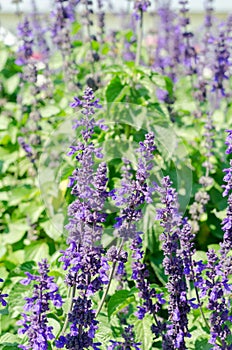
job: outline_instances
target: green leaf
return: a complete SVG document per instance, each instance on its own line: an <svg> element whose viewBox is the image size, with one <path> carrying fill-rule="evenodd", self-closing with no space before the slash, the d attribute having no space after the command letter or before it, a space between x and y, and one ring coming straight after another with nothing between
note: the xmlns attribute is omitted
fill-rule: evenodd
<svg viewBox="0 0 232 350"><path fill-rule="evenodd" d="M62 214L57 214L52 217L52 220L49 220L40 224L42 228L43 228L47 235L55 241L59 241L63 233L64 223L64 215Z"/></svg>
<svg viewBox="0 0 232 350"><path fill-rule="evenodd" d="M15 283L10 291L8 299L8 305L11 316L13 318L18 317L22 312L24 304L25 306L25 302L24 298L26 297L29 297L31 295L32 287L32 286L22 286L18 280L17 283Z"/></svg>
<svg viewBox="0 0 232 350"><path fill-rule="evenodd" d="M36 262L38 262L45 258L49 258L49 249L48 245L44 242L35 242L25 247L25 259L28 260L32 260Z"/></svg>
<svg viewBox="0 0 232 350"><path fill-rule="evenodd" d="M10 121L9 117L2 115L1 114L1 119L0 130L7 130L8 128L8 124L9 126Z"/></svg>
<svg viewBox="0 0 232 350"><path fill-rule="evenodd" d="M99 322L100 326L97 331L95 337L95 341L100 342L101 342L103 347L106 349L109 344L110 340L114 338L113 337L111 327L107 316L105 315L100 314L97 319Z"/></svg>
<svg viewBox="0 0 232 350"><path fill-rule="evenodd" d="M153 337L152 331L151 330L151 326L153 322L151 315L147 315L141 320L136 319L134 323L135 340L142 343L140 346L142 350L148 350L152 349Z"/></svg>
<svg viewBox="0 0 232 350"><path fill-rule="evenodd" d="M114 102L119 96L124 86L121 82L120 78L117 76L111 80L106 89L106 98L107 102Z"/></svg>
<svg viewBox="0 0 232 350"><path fill-rule="evenodd" d="M56 320L54 316L51 315L51 317L49 314L48 319L48 325L53 327L53 330L52 331L55 336L56 338L59 332L61 327L60 323Z"/></svg>
<svg viewBox="0 0 232 350"><path fill-rule="evenodd" d="M0 62L0 71L2 71L5 66L6 62L7 62L8 56L9 54L7 50L3 50L1 47Z"/></svg>
<svg viewBox="0 0 232 350"><path fill-rule="evenodd" d="M46 106L41 108L40 111L42 117L45 118L46 118L57 115L60 111L60 109L56 106L52 105L48 105Z"/></svg>
<svg viewBox="0 0 232 350"><path fill-rule="evenodd" d="M111 315L118 312L119 311L126 306L133 302L134 298L133 295L131 298L131 294L130 291L126 290L119 290L112 296L111 297L108 304L108 317L110 318Z"/></svg>
<svg viewBox="0 0 232 350"><path fill-rule="evenodd" d="M27 201L31 199L35 196L35 194L39 193L38 189L35 189L29 188L25 186L23 186L19 187L13 188L11 193L9 203L8 201L9 206L14 206L24 201Z"/></svg>
<svg viewBox="0 0 232 350"><path fill-rule="evenodd" d="M63 63L62 55L60 51L56 50L52 57L51 56L50 63L50 69L55 70L56 70L62 67Z"/></svg>
<svg viewBox="0 0 232 350"><path fill-rule="evenodd" d="M208 339L197 339L195 343L195 349L202 350L208 350L212 349L212 345L208 343Z"/></svg>
<svg viewBox="0 0 232 350"><path fill-rule="evenodd" d="M201 259L204 263L205 262L207 261L207 257L206 252L198 250L194 253L193 258L195 261L200 261Z"/></svg>
<svg viewBox="0 0 232 350"><path fill-rule="evenodd" d="M17 344L20 340L20 339L17 335L10 333L6 333L0 337L0 344L9 345L13 346L13 345Z"/></svg>
<svg viewBox="0 0 232 350"><path fill-rule="evenodd" d="M27 230L30 228L28 224L23 220L19 220L8 224L9 230L10 231L6 234L3 234L2 236L2 240L3 244L12 244L20 241L23 237Z"/></svg>
<svg viewBox="0 0 232 350"><path fill-rule="evenodd" d="M10 94L14 93L14 92L19 84L20 78L19 79L19 74L16 74L12 76L6 80L5 79L4 86L8 94Z"/></svg>

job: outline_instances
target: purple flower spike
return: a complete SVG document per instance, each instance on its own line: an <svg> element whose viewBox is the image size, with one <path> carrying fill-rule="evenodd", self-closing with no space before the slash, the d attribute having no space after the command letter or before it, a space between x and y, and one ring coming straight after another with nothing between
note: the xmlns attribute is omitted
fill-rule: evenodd
<svg viewBox="0 0 232 350"><path fill-rule="evenodd" d="M25 18L24 22L18 25L18 34L20 38L23 41L21 45L18 49L17 55L18 55L16 62L16 64L21 65L28 63L28 62L31 57L33 53L33 49L32 48L33 42L32 29L30 28L30 24L27 18Z"/></svg>
<svg viewBox="0 0 232 350"><path fill-rule="evenodd" d="M30 145L26 143L23 137L18 137L18 142L19 144L23 149L25 151L26 155L31 162L34 163L35 161L35 154L34 156L33 151Z"/></svg>
<svg viewBox="0 0 232 350"><path fill-rule="evenodd" d="M140 206L144 203L150 203L152 200L151 196L154 189L148 186L147 181L149 177L152 166L153 153L156 148L154 144L154 135L153 132L146 134L144 142L140 142L140 146L138 150L139 156L135 180L132 179L132 169L129 161L124 159L123 173L123 177L121 181L121 187L113 193L113 198L118 206L123 206L120 212L120 216L115 218L117 222L115 226L118 230L118 235L126 239L133 238L136 231L136 227L135 223L142 218L142 212Z"/></svg>
<svg viewBox="0 0 232 350"><path fill-rule="evenodd" d="M1 290L0 293L0 305L1 303L4 308L7 304L7 301L4 299L8 297L8 294L2 294ZM4 282L4 280L0 278L0 282Z"/></svg>
<svg viewBox="0 0 232 350"><path fill-rule="evenodd" d="M232 152L232 130L226 130L226 131L228 134L228 136L227 136L225 144L228 146L226 152L226 154L231 154Z"/></svg>
<svg viewBox="0 0 232 350"><path fill-rule="evenodd" d="M134 15L137 21L138 19L139 21L141 14L141 12L146 12L148 8L151 4L151 2L147 0L135 0L134 7Z"/></svg>
<svg viewBox="0 0 232 350"><path fill-rule="evenodd" d="M22 327L18 331L18 333L27 335L28 341L28 345L19 345L19 347L25 350L35 349L42 350L47 350L50 339L51 340L55 338L52 332L52 327L48 326L47 314L50 309L50 302L52 302L54 306L58 308L62 307L63 302L60 296L57 292L58 288L54 281L54 277L48 276L49 270L49 266L46 260L44 260L40 263L38 263L39 268L38 269L39 275L32 275L27 272L27 278L21 281L22 284L27 285L34 281L33 296L29 298L25 298L26 302L24 310L30 314L22 313L22 319L16 323Z"/></svg>
<svg viewBox="0 0 232 350"><path fill-rule="evenodd" d="M193 245L191 241L194 237L191 233L191 228L187 221L188 220L183 220L179 212L178 200L176 191L171 187L172 183L169 177L167 176L163 178L161 187L156 185L157 190L161 195L161 202L165 207L157 210L157 218L164 230L159 239L163 242L162 249L164 253L164 258L163 263L165 274L168 275L168 280L167 287L169 294L169 300L168 311L171 324L167 325L167 332L163 340L163 346L172 349L186 349L185 338L189 336L188 325L188 318L187 316L190 310L190 303L187 298L187 292L186 277L191 280L193 277L192 273L193 269L192 263Z"/></svg>
<svg viewBox="0 0 232 350"><path fill-rule="evenodd" d="M111 339L111 345L108 346L107 350L128 349L140 350L141 349L140 344L141 346L141 343L135 342L134 337L133 327L134 326L130 325L126 327L122 335L122 336L124 340L123 342L113 341Z"/></svg>
<svg viewBox="0 0 232 350"><path fill-rule="evenodd" d="M84 116L79 120L75 120L74 122L73 129L75 129L81 126L85 127L86 128L82 132L83 137L86 142L91 138L94 132L94 127L99 127L103 130L107 129L106 125L104 125L104 120L95 121L95 120L92 116L95 114L97 109L101 109L102 107L99 103L99 99L96 99L93 91L91 88L87 87L84 92L84 93L80 100L78 97L74 97L74 101L69 105L73 108L82 107L81 112Z"/></svg>

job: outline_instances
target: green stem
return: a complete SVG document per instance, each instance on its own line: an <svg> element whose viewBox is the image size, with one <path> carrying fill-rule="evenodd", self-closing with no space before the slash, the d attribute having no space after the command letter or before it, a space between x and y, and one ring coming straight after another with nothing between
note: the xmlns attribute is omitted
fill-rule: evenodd
<svg viewBox="0 0 232 350"><path fill-rule="evenodd" d="M136 54L135 65L138 66L140 62L141 50L142 41L143 33L143 12L144 11L140 10L140 16L138 28L137 41L137 47Z"/></svg>
<svg viewBox="0 0 232 350"><path fill-rule="evenodd" d="M112 268L110 272L109 278L109 282L105 290L102 298L99 305L97 310L96 313L96 317L98 316L101 310L104 303L110 287L111 283L111 281L112 281L116 266L117 262L116 260L115 262L113 262ZM119 248L118 255L120 254L122 248L124 243L124 239L123 238Z"/></svg>
<svg viewBox="0 0 232 350"><path fill-rule="evenodd" d="M206 318L205 317L204 313L202 309L202 304L200 300L199 294L196 285L195 288L194 286L195 290L197 301L199 305L201 314L205 323L205 324L209 331L210 331L210 327L208 322Z"/></svg>
<svg viewBox="0 0 232 350"><path fill-rule="evenodd" d="M90 25L89 10L88 5L88 1L86 0L85 3L86 12L87 20L87 29L88 37L90 41L90 45L91 57L92 55L91 59L90 64L93 77L95 76L95 68L94 61L92 61L94 56L93 53L94 55L93 49L91 37Z"/></svg>
<svg viewBox="0 0 232 350"><path fill-rule="evenodd" d="M69 288L68 297L69 298L71 293L71 301L69 309L67 313L66 314L65 322L64 323L61 333L61 335L64 335L65 332L68 324L68 316L69 312L71 312L73 306L75 294L76 292L76 283L75 285ZM59 337L60 333L59 335L56 337Z"/></svg>

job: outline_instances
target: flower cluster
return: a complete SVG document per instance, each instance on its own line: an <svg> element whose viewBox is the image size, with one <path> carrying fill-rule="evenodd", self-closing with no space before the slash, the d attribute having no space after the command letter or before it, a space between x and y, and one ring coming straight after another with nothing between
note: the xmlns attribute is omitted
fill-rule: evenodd
<svg viewBox="0 0 232 350"><path fill-rule="evenodd" d="M104 256L104 249L95 243L100 243L103 229L102 225L107 217L104 211L104 205L106 200L109 195L107 191L107 168L105 163L100 163L95 171L94 166L94 156L102 158L101 150L94 146L90 139L97 124L92 117L96 109L101 107L95 97L92 89L87 88L81 100L76 97L72 107L82 106L82 113L84 116L80 122L76 122L75 128L78 126L84 126L86 130L82 131L83 142L79 142L77 146L71 146L68 155L75 155L78 162L78 167L74 170L70 179L69 185L72 189L71 192L76 198L68 207L69 224L65 226L69 232L69 236L67 241L68 247L62 254L60 261L64 263L63 267L67 272L65 281L72 291L72 302L70 310L68 314L68 322L70 325L70 330L66 335L62 334L56 343L57 348L78 349L87 349L91 346L97 350L101 344L93 341L98 322L96 321L95 312L92 308L92 302L89 297L102 289L104 285L108 283L107 271L109 268L107 260Z"/></svg>
<svg viewBox="0 0 232 350"><path fill-rule="evenodd" d="M1 290L0 293L0 302L4 308L7 304L7 300L6 302L5 298L8 297L8 294L2 294ZM0 277L0 282L4 282L5 281L1 278Z"/></svg>
<svg viewBox="0 0 232 350"><path fill-rule="evenodd" d="M151 203L152 201L151 195L153 191L152 187L148 186L147 181L150 175L150 171L152 168L153 153L156 148L154 144L154 134L151 132L145 135L145 142L140 142L140 147L137 151L140 153L135 179L132 178L132 168L130 168L130 162L126 159L123 169L124 173L120 188L114 192L113 198L117 206L124 206L120 212L120 216L116 217L117 222L115 226L118 231L118 235L124 239L133 238L136 231L136 225L135 223L141 219L142 215L141 205L145 203Z"/></svg>
<svg viewBox="0 0 232 350"><path fill-rule="evenodd" d="M20 38L21 38L23 42L21 46L19 48L17 53L18 55L16 62L18 65L22 65L28 63L28 62L31 57L33 53L33 41L32 30L30 26L29 19L25 18L24 22L19 24L18 29L18 34Z"/></svg>
<svg viewBox="0 0 232 350"><path fill-rule="evenodd" d="M88 141L92 136L94 132L94 127L99 127L103 130L104 130L108 129L106 125L104 125L104 121L102 120L95 121L95 119L91 116L96 113L96 109L100 109L103 107L98 103L99 101L100 100L95 98L93 90L89 87L88 86L85 90L83 95L81 99L77 97L74 97L74 101L69 105L73 108L81 107L81 113L85 116L79 120L75 120L74 123L73 128L75 129L81 126L86 128L82 131L82 135L85 141Z"/></svg>
<svg viewBox="0 0 232 350"><path fill-rule="evenodd" d="M163 297L163 293L156 293L155 289L150 287L150 283L148 279L149 275L149 272L146 266L146 264L142 263L143 256L144 254L142 250L142 240L140 232L136 232L134 238L130 247L132 251L132 278L135 282L136 286L139 290L139 296L143 301L142 306L138 306L138 311L135 313L139 320L143 319L146 313L149 313L154 316L156 324L157 325L153 325L152 329L156 336L160 335L162 331L163 326L156 316L162 305L166 302Z"/></svg>
<svg viewBox="0 0 232 350"><path fill-rule="evenodd" d="M195 74L197 71L197 54L195 49L191 42L192 36L193 38L193 33L187 29L190 22L190 20L188 16L187 15L189 11L187 7L188 3L188 0L180 0L179 3L181 5L180 14L182 15L180 23L183 29L182 31L182 35L184 40L184 44L183 51L184 59L183 63L185 64L187 71L189 75Z"/></svg>
<svg viewBox="0 0 232 350"><path fill-rule="evenodd" d="M207 253L207 265L205 266L206 272L206 278L202 279L197 284L201 291L201 297L208 295L208 309L212 311L210 318L210 331L211 337L209 342L214 345L213 349L215 350L218 349L218 343L221 344L223 349L229 349L227 341L227 337L231 335L231 331L227 325L227 321L232 321L232 317L229 316L228 303L226 299L226 294L228 295L232 290L232 286L228 282L228 280L224 274L222 265L220 262L218 257L213 249L210 249Z"/></svg>
<svg viewBox="0 0 232 350"><path fill-rule="evenodd" d="M161 194L161 202L165 207L157 210L157 219L160 220L160 225L164 228L164 232L161 234L160 239L163 243L162 247L164 254L163 266L168 279L167 287L169 294L169 300L168 311L170 324L167 325L167 332L163 340L164 343L174 349L186 349L185 338L190 336L188 329L188 320L187 316L190 310L190 302L187 297L187 288L185 274L190 274L191 266L191 252L183 252L187 245L184 235L186 232L191 240L190 228L185 225L181 234L182 219L178 209L178 201L176 191L171 187L172 183L169 177L167 176L163 178L161 188L157 184L156 187L157 191ZM188 248L192 248L191 243Z"/></svg>
<svg viewBox="0 0 232 350"><path fill-rule="evenodd" d="M134 15L137 21L138 20L139 20L141 16L142 13L146 12L148 8L151 4L151 2L147 0L135 0L134 7Z"/></svg>
<svg viewBox="0 0 232 350"><path fill-rule="evenodd" d="M33 281L33 293L32 297L25 298L26 302L24 309L24 311L30 314L22 313L23 320L18 321L18 325L22 326L17 333L22 334L26 334L28 338L28 345L19 345L20 348L24 350L36 349L41 350L48 350L48 341L54 339L53 327L48 325L48 320L47 315L50 310L50 303L51 301L56 308L62 307L62 301L61 297L58 293L58 287L54 281L54 277L49 277L49 266L46 260L44 260L38 264L39 268L38 269L39 275L33 275L26 271L27 278L23 279L20 283L27 286Z"/></svg>
<svg viewBox="0 0 232 350"><path fill-rule="evenodd" d="M217 45L215 50L215 54L216 58L214 68L214 78L213 82L212 91L214 91L218 93L222 96L226 96L225 87L225 81L229 79L230 56L230 54L229 49L226 42L225 33L223 30L221 30L217 41Z"/></svg>
<svg viewBox="0 0 232 350"><path fill-rule="evenodd" d="M228 204L226 216L223 220L222 223L222 229L224 232L223 241L221 244L221 250L220 250L222 258L224 265L225 272L227 276L231 274L232 270L231 266L232 258L229 254L232 248L232 230L231 232L232 226L232 192L231 194L232 186L232 160L230 160L230 168L223 170L226 174L224 178L226 185L221 185L224 189L223 196L228 196L229 194L228 200ZM226 154L231 154L232 152L232 130L226 130L228 134L225 144L227 145Z"/></svg>
<svg viewBox="0 0 232 350"><path fill-rule="evenodd" d="M26 155L30 160L33 164L35 160L35 159L31 146L26 143L23 137L18 137L18 141L20 145L26 153Z"/></svg>
<svg viewBox="0 0 232 350"><path fill-rule="evenodd" d="M142 349L140 347L141 343L137 342L135 342L134 337L133 326L130 325L130 326L125 327L125 329L123 333L122 334L123 339L124 337L124 341L123 342L111 341L112 344L108 346L107 350L124 350L131 349L138 350Z"/></svg>

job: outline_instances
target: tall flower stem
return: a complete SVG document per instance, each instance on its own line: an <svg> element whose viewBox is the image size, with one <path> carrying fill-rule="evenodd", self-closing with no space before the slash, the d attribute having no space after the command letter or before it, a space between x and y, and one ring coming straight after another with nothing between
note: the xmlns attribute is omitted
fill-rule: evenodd
<svg viewBox="0 0 232 350"><path fill-rule="evenodd" d="M104 292L98 308L96 312L96 317L98 316L102 308L108 293L115 270L116 269L117 261L114 261L112 267L112 268L109 275L109 281L106 288ZM124 239L123 238L119 248L118 253L119 256L122 249L124 243Z"/></svg>
<svg viewBox="0 0 232 350"><path fill-rule="evenodd" d="M141 51L142 42L143 34L143 12L140 8L140 17L139 21L137 25L138 26L137 33L137 49L136 54L135 65L138 66L140 61Z"/></svg>
<svg viewBox="0 0 232 350"><path fill-rule="evenodd" d="M95 74L95 70L94 61L92 61L92 60L94 56L93 48L92 43L90 27L89 10L88 5L88 1L85 1L85 5L87 18L87 29L88 37L90 41L90 49L92 58L91 59L90 66L91 64L91 70L94 77Z"/></svg>
<svg viewBox="0 0 232 350"><path fill-rule="evenodd" d="M202 308L202 304L200 300L200 298L197 287L195 285L194 289L195 287L195 291L197 300L200 310L202 317L206 326L209 331L210 329L210 327L208 322L205 316Z"/></svg>
<svg viewBox="0 0 232 350"><path fill-rule="evenodd" d="M71 301L69 309L67 313L66 314L65 322L64 323L61 333L61 335L64 335L65 332L68 324L68 316L69 312L71 312L73 307L75 294L76 292L76 285L73 286L69 288L68 298L69 298L71 293ZM60 333L59 335L56 337L59 337Z"/></svg>

